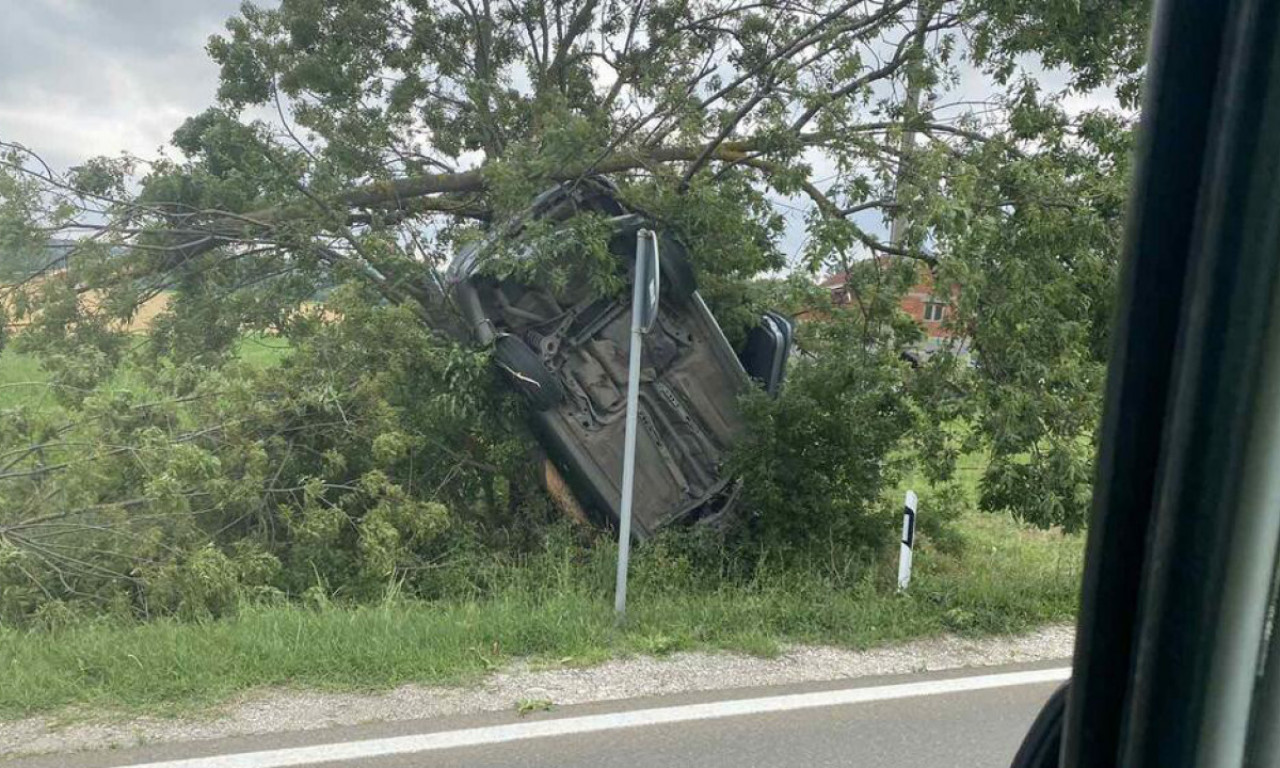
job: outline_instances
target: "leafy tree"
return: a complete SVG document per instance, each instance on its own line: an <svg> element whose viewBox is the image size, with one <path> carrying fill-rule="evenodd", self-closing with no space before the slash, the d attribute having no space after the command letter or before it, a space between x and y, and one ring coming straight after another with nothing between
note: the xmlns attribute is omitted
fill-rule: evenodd
<svg viewBox="0 0 1280 768"><path fill-rule="evenodd" d="M1024 70L1038 62L1067 71L1070 92L1113 85L1124 110L1133 108L1145 36L1145 4L1130 0L758 0L283 0L272 9L247 4L207 46L222 75L216 104L176 129L169 158L95 158L63 175L47 168L31 150L8 141L0 165L0 247L37 248L50 237L75 237L72 266L4 287L0 307L24 327L15 344L41 355L63 410L9 414L0 435L0 564L10 612L128 580L173 610L215 610L174 568L193 557L210 576L256 587L348 586L356 592L422 570L460 525L503 531L541 502L528 475L515 405L494 386L451 305L442 270L454 248L516 212L548 184L602 175L688 242L705 295L735 339L773 289L754 280L782 269L850 271L855 310L835 337L858 370L828 359L799 374L795 395L772 407L797 419L755 436L756 453L798 458L814 413L866 417L849 428L871 430L857 461L870 468L904 432L897 399L911 393L931 471L943 478L957 453L982 447L992 455L982 503L1043 524L1080 524L1103 360L1131 120L1123 111L1070 114ZM972 340L976 367L944 354L908 378L894 352L913 335L893 306L917 268L961 287L951 323ZM244 335L259 332L291 344L292 355L268 374L236 362ZM123 327L141 306L163 292L170 302L141 345ZM785 254L779 203L807 206L803 248ZM825 366L843 366L835 377L878 395L821 390ZM115 387L126 368L155 401L130 400ZM52 522L77 524L78 550L49 539ZM592 253L589 221L565 266ZM959 418L975 426L953 434L935 427ZM881 477L833 477L872 490ZM857 446L830 442L830 464ZM760 506L782 491L757 484ZM142 600L107 587L107 599ZM597 271L599 291L617 285ZM552 263L545 279L567 279ZM891 218L899 235L880 235Z"/></svg>

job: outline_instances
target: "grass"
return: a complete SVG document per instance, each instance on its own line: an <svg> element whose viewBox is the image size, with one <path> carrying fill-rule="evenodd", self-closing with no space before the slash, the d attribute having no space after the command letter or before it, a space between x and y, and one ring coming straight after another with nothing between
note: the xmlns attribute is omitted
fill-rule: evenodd
<svg viewBox="0 0 1280 768"><path fill-rule="evenodd" d="M818 643L858 649L954 632L976 635L1015 632L1072 618L1076 606L1082 539L1027 530L1002 517L974 516L963 520L964 556L941 554L922 540L911 590L903 596L892 591L892 564L887 561L844 582L840 566L783 572L763 571L752 583L686 583L680 564L645 549L638 551L626 624L617 626L611 606L611 552L604 546L580 555L552 550L534 562L512 567L506 587L481 600L435 603L395 600L367 607L248 605L231 618L191 623L163 620L133 626L102 621L43 631L0 630L0 717L16 717L68 708L95 713L191 713L218 704L245 691L270 685L333 690L374 690L405 683L452 684L469 682L517 657L548 665L584 665L631 653L662 655L690 649L723 649L768 656L790 643Z"/></svg>
<svg viewBox="0 0 1280 768"><path fill-rule="evenodd" d="M9 350L2 350L0 354L0 409L52 401L50 390L46 383L47 376L34 357Z"/></svg>
<svg viewBox="0 0 1280 768"><path fill-rule="evenodd" d="M52 409L58 407L51 388L48 383L49 375L41 367L37 357L10 349L0 350L0 410L20 406L33 406ZM252 365L268 366L278 361L288 349L287 342L277 338L256 335L243 337L237 345L236 353L242 360ZM125 389L135 385L137 381L130 381L130 371L123 370L112 384Z"/></svg>
<svg viewBox="0 0 1280 768"><path fill-rule="evenodd" d="M289 348L288 342L280 338L260 335L244 336L239 342L236 349L236 355L247 364L265 367L279 361Z"/></svg>
<svg viewBox="0 0 1280 768"><path fill-rule="evenodd" d="M554 702L548 699L521 699L516 704L516 710L518 715L522 717L538 712L551 711L554 707Z"/></svg>

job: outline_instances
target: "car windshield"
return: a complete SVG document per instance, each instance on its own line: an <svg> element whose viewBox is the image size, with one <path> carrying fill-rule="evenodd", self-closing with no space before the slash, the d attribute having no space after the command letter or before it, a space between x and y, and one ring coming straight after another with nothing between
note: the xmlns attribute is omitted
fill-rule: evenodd
<svg viewBox="0 0 1280 768"><path fill-rule="evenodd" d="M1145 1L1013 3L995 0L7 0L0 32L0 755L23 765L269 766L447 764L1004 765L1070 668L1109 354L1114 342L1122 242L1151 17Z"/></svg>

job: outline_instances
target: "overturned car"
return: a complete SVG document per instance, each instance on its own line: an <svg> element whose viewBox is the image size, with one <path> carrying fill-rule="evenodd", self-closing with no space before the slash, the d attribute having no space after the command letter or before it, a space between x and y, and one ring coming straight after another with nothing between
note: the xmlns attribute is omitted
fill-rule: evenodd
<svg viewBox="0 0 1280 768"><path fill-rule="evenodd" d="M630 333L630 289L616 298L598 298L584 284L555 292L487 274L483 266L501 238L519 244L521 231L534 221L559 223L582 211L604 216L609 228L609 248L630 280L635 272L637 231L656 226L649 218L621 204L616 189L603 180L591 179L546 190L525 213L492 238L465 246L449 267L448 282L477 343L494 345L494 358L513 387L523 393L530 406L534 429L554 468L548 471L548 487L559 504L598 523L614 524L619 518ZM633 533L641 539L674 522L721 520L732 509L738 483L722 470L729 451L744 427L736 399L753 381L776 394L784 377L793 335L792 321L777 313L767 312L737 355L699 294L686 250L679 240L659 227L661 298L654 327L644 338L638 419Z"/></svg>

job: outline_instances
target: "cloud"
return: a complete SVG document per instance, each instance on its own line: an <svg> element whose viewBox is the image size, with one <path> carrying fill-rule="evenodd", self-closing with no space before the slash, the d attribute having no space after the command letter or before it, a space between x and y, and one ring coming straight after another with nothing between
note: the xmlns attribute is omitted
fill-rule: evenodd
<svg viewBox="0 0 1280 768"><path fill-rule="evenodd" d="M94 155L126 152L151 158L184 118L205 108L214 98L218 71L203 50L209 36L220 31L225 20L236 13L240 0L29 0L7 3L5 22L0 28L0 138L26 144L56 166L66 167Z"/></svg>

